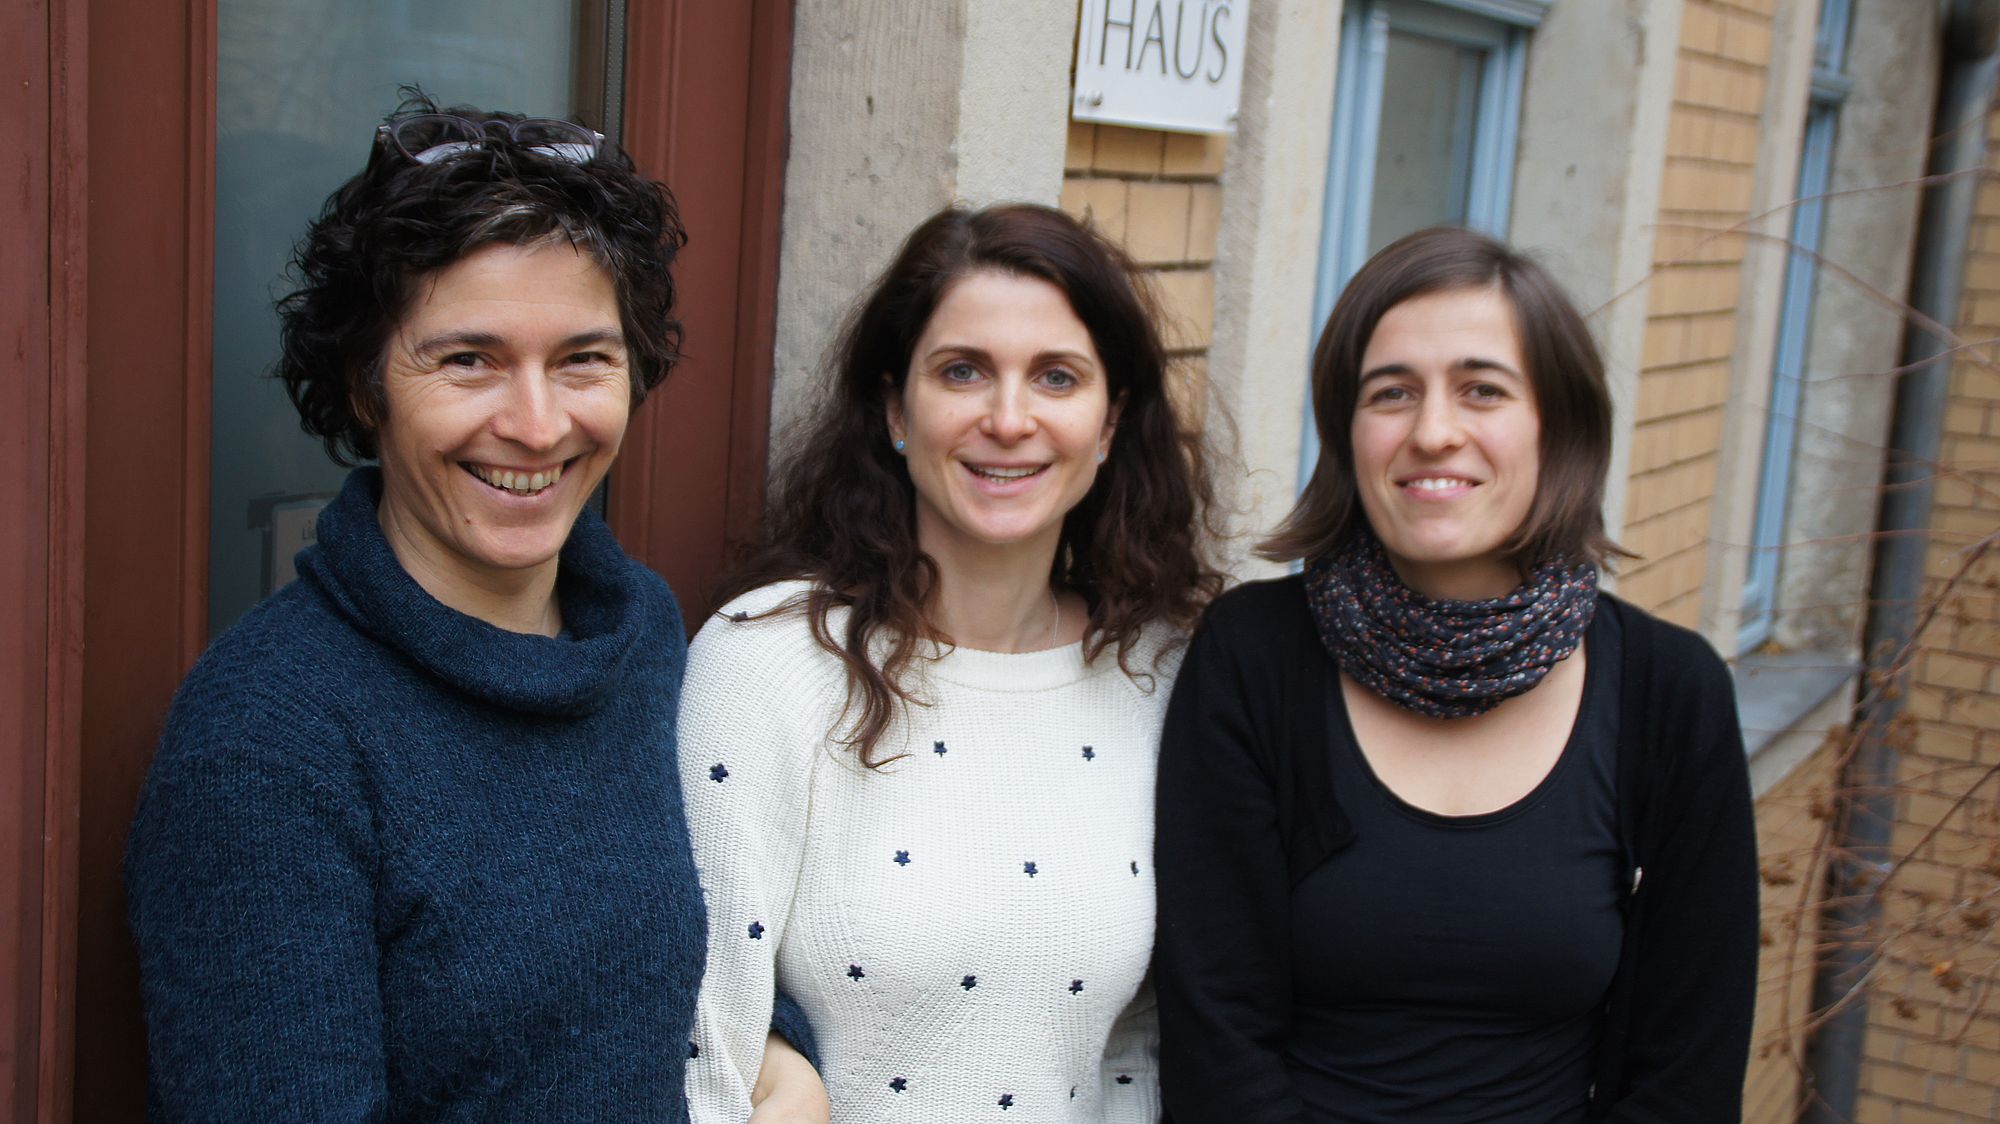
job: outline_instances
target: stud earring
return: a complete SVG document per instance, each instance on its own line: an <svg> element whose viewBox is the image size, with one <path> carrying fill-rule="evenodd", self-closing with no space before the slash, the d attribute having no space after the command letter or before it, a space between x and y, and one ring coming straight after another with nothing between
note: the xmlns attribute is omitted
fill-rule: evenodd
<svg viewBox="0 0 2000 1124"><path fill-rule="evenodd" d="M900 454L904 452L905 446L905 441L899 438L894 440L893 444L895 451Z"/></svg>
<svg viewBox="0 0 2000 1124"><path fill-rule="evenodd" d="M1096 458L1096 462L1100 465L1104 463L1106 454L1101 448L1097 453Z"/></svg>

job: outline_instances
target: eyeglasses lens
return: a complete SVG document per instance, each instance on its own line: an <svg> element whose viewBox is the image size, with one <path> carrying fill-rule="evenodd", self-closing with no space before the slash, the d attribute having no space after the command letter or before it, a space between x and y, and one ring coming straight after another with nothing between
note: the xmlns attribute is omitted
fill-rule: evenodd
<svg viewBox="0 0 2000 1124"><path fill-rule="evenodd" d="M413 161L428 164L480 147L483 139L480 128L474 123L455 116L440 114L426 114L412 117L396 123L392 135L401 151Z"/></svg>
<svg viewBox="0 0 2000 1124"><path fill-rule="evenodd" d="M550 119L527 119L516 123L511 131L512 139L518 144L540 155L579 164L586 163L597 154L599 136L590 130L570 122Z"/></svg>
<svg viewBox="0 0 2000 1124"><path fill-rule="evenodd" d="M401 153L412 161L426 165L484 147L487 137L482 124L450 114L423 114L407 118L384 127ZM581 125L554 119L531 118L514 121L507 131L515 144L544 157L583 165L596 157L604 137ZM488 122L486 126L498 126L500 122Z"/></svg>

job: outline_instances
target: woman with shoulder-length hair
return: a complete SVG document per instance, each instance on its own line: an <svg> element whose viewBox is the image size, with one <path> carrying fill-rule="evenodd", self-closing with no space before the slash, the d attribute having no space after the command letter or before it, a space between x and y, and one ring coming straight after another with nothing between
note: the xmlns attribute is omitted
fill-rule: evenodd
<svg viewBox="0 0 2000 1124"><path fill-rule="evenodd" d="M835 1120L1154 1120L1157 1103L1152 1002L1144 986L1153 937L1152 808L1157 734L1183 633L1219 583L1196 538L1211 493L1198 451L1175 418L1156 324L1130 262L1093 232L1052 208L1019 205L939 212L914 230L846 329L825 400L779 471L767 549L736 582L737 594L694 640L680 730L690 823L713 921L689 1087L696 1121L740 1121L775 991L788 990L812 1020Z"/></svg>
<svg viewBox="0 0 2000 1124"><path fill-rule="evenodd" d="M1721 1122L1738 1118L1758 954L1754 829L1729 672L1702 639L1597 590L1598 567L1618 552L1600 521L1612 415L1600 360L1582 318L1541 267L1493 239L1461 229L1431 229L1393 243L1365 265L1343 292L1313 356L1312 406L1323 449L1307 489L1263 552L1273 560L1304 560L1303 574L1241 587L1216 601L1190 648L1167 720L1160 763L1158 984L1166 1110L1182 1122Z"/></svg>
<svg viewBox="0 0 2000 1124"><path fill-rule="evenodd" d="M673 729L685 643L681 616L664 581L625 555L586 503L616 456L632 410L675 364L680 341L670 267L685 237L671 196L604 137L571 122L435 106L419 94L374 132L366 167L333 193L297 250L298 287L281 302L281 376L308 430L353 471L298 560L299 577L215 640L178 690L138 806L124 869L149 1029L149 1115L160 1121L686 1121L683 1074L705 946L704 915L682 811ZM819 1084L805 1060L774 1037L758 1120L825 1120ZM794 1042L808 1034L788 1001L777 1008Z"/></svg>

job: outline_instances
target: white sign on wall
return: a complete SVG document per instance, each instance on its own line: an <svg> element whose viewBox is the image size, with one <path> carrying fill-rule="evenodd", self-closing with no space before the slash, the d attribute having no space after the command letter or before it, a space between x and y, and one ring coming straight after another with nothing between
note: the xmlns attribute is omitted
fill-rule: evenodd
<svg viewBox="0 0 2000 1124"><path fill-rule="evenodd" d="M1074 119L1186 132L1233 134L1240 96L1248 0L1082 0L1071 114Z"/></svg>

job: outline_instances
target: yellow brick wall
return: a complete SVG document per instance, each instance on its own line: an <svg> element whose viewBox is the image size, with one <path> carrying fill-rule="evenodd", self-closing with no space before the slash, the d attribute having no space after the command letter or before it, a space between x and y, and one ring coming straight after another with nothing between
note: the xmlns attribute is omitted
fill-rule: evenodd
<svg viewBox="0 0 2000 1124"><path fill-rule="evenodd" d="M1876 977L1859 1120L1871 1124L1926 1124L2000 1118L2000 808L2000 691L2000 545L1926 634L1910 699L1916 738L1903 759L1898 849L1924 843L1890 888L1890 955ZM1686 0L1637 396L1623 543L1644 556L1624 570L1619 592L1667 618L1693 627L1698 621L1732 357L1739 344L1736 310L1744 277L1744 238L1726 232L1751 217L1776 0ZM1147 268L1163 303L1179 382L1200 401L1213 322L1215 236L1220 217L1224 139L1071 123L1061 206L1096 225ZM1744 1119L1752 1124L1789 1124L1797 1118L1807 1020L1834 772L1845 745L1832 739L1758 802L1764 938ZM2000 530L2000 347L1989 346L1955 373L1932 557L1934 585L1956 566L1967 543ZM1966 339L2000 339L2000 188L1988 185L1967 276Z"/></svg>
<svg viewBox="0 0 2000 1124"><path fill-rule="evenodd" d="M1757 801L1760 868L1763 876L1760 970L1751 1056L1746 1081L1743 1119L1751 1124L1793 1124L1799 1092L1806 1017L1809 1011L1814 979L1817 908L1824 895L1823 858L1830 822L1827 814L1839 745L1829 743Z"/></svg>
<svg viewBox="0 0 2000 1124"><path fill-rule="evenodd" d="M2000 569L2000 543L1974 559L1975 544L2000 537L2000 349L1990 342L2000 337L2000 184L1990 178L1980 191L1958 334L1975 345L1953 370L1928 558L1927 604L1943 595L1942 606L1916 650L1908 701L1913 740L1900 759L1895 854L1909 858L1886 894L1887 955L1873 982L1860 1120L1895 1124L1940 1124L2000 1120L2000 825ZM2000 129L1989 119L1989 176L2000 173ZM1945 584L1965 569L1947 594Z"/></svg>
<svg viewBox="0 0 2000 1124"><path fill-rule="evenodd" d="M1622 543L1642 556L1624 569L1619 593L1668 619L1692 627L1698 624L1731 356L1738 342L1736 313L1743 268L1743 238L1715 233L1734 227L1750 216L1775 0L1686 0L1665 163L1637 398Z"/></svg>
<svg viewBox="0 0 2000 1124"><path fill-rule="evenodd" d="M1060 205L1065 211L1091 223L1144 267L1162 307L1164 336L1172 362L1177 401L1188 407L1186 422L1199 425L1206 394L1207 354L1213 334L1215 298L1214 260L1221 217L1221 175L1226 149L1226 138L1071 122Z"/></svg>

